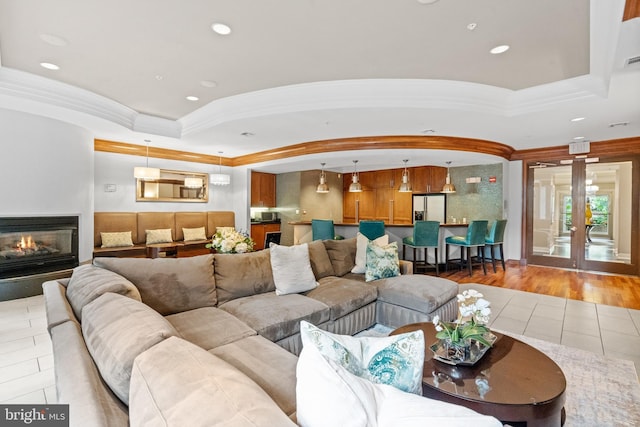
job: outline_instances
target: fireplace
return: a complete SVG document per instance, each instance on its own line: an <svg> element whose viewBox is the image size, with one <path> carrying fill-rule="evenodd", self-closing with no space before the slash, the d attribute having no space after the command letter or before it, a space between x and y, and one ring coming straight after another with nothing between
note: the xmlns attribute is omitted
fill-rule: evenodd
<svg viewBox="0 0 640 427"><path fill-rule="evenodd" d="M0 279L32 275L68 269L78 266L78 216L52 216L50 217L8 217L0 218Z"/></svg>

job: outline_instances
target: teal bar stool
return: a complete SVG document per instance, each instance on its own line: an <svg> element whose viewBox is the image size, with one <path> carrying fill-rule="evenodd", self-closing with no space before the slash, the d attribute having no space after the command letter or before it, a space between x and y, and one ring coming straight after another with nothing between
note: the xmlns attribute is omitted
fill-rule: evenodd
<svg viewBox="0 0 640 427"><path fill-rule="evenodd" d="M335 238L334 224L333 220L312 219L311 223L312 227L312 240L331 240Z"/></svg>
<svg viewBox="0 0 640 427"><path fill-rule="evenodd" d="M487 236L485 238L485 247L490 250L490 259L492 262L494 274L496 272L496 268L495 247L498 246L500 258L503 270L505 270L504 252L503 251L504 233L506 228L507 220L503 219L504 220L496 220L492 225L488 232ZM485 260L486 260L487 256L485 248Z"/></svg>
<svg viewBox="0 0 640 427"><path fill-rule="evenodd" d="M466 249L466 263L468 267L469 276L472 276L472 265L471 248L475 247L477 251L477 257L483 268L484 273L486 276L486 266L484 260L484 254L485 238L487 233L488 221L486 220L477 220L475 221L471 221L468 227L466 236L450 236L445 239L446 245L446 260L445 267L448 271L449 257L449 245L461 246L460 263L460 270L465 262L465 247Z"/></svg>
<svg viewBox="0 0 640 427"><path fill-rule="evenodd" d="M384 235L385 233L385 229L384 222L382 221L363 220L359 222L359 232L370 240L374 240Z"/></svg>
<svg viewBox="0 0 640 427"><path fill-rule="evenodd" d="M406 248L407 246L413 249L413 264L414 272L416 272L418 267L424 267L431 266L435 267L436 276L439 276L438 248L439 242L439 237L440 223L437 221L416 221L413 230L413 236L409 237L404 237L402 241L403 245L403 259L406 259ZM435 252L434 265L428 264L428 248L434 248ZM419 262L416 257L416 249L424 249L424 262Z"/></svg>

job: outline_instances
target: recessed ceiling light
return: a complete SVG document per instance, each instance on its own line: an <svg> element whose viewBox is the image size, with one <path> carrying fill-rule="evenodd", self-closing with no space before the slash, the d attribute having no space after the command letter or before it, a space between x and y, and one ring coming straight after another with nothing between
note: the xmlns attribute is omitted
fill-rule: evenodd
<svg viewBox="0 0 640 427"><path fill-rule="evenodd" d="M419 2L417 3L424 4L432 4L438 1L439 0L416 0Z"/></svg>
<svg viewBox="0 0 640 427"><path fill-rule="evenodd" d="M571 119L572 122L576 122L581 121L585 119L585 117L578 117Z"/></svg>
<svg viewBox="0 0 640 427"><path fill-rule="evenodd" d="M510 46L506 45L500 45L495 47L490 50L490 53L495 54L500 54L506 52L508 49L509 51Z"/></svg>
<svg viewBox="0 0 640 427"><path fill-rule="evenodd" d="M228 25L221 23L213 23L211 26L212 30L216 33L220 35L227 35L231 33L231 29Z"/></svg>
<svg viewBox="0 0 640 427"><path fill-rule="evenodd" d="M430 134L435 133L435 130L433 129L426 129L420 132L423 134Z"/></svg>
<svg viewBox="0 0 640 427"><path fill-rule="evenodd" d="M618 123L613 123L609 124L610 129L611 128L621 126L626 126L630 123L628 122L616 122Z"/></svg>
<svg viewBox="0 0 640 427"><path fill-rule="evenodd" d="M51 70L58 70L61 68L57 65L52 63L45 62L40 63L40 65L44 68Z"/></svg>
<svg viewBox="0 0 640 427"><path fill-rule="evenodd" d="M162 81L164 77L161 75L156 75L154 76L157 81Z"/></svg>
<svg viewBox="0 0 640 427"><path fill-rule="evenodd" d="M241 135L246 137L250 137L254 136L254 133L248 132L242 132Z"/></svg>
<svg viewBox="0 0 640 427"><path fill-rule="evenodd" d="M586 138L583 136L578 136L573 138L575 140L581 140Z"/></svg>
<svg viewBox="0 0 640 427"><path fill-rule="evenodd" d="M202 80L200 83L201 86L208 88L213 88L217 86L217 82L208 80Z"/></svg>
<svg viewBox="0 0 640 427"><path fill-rule="evenodd" d="M475 30L477 26L477 23L473 22L467 25L467 29L471 31Z"/></svg>
<svg viewBox="0 0 640 427"><path fill-rule="evenodd" d="M40 38L45 42L51 45L56 46L65 46L69 43L66 40L61 37L50 34L40 34Z"/></svg>
<svg viewBox="0 0 640 427"><path fill-rule="evenodd" d="M197 101L200 99L196 96L187 96L186 99L190 101Z"/></svg>

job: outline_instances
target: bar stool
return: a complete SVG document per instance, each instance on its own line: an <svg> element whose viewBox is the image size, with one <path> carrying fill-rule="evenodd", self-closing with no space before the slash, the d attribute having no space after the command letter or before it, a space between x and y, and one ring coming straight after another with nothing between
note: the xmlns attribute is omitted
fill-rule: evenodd
<svg viewBox="0 0 640 427"><path fill-rule="evenodd" d="M413 248L413 268L415 273L417 267L422 267L431 266L428 262L428 248L435 248L434 268L435 266L436 276L439 276L438 250L440 223L437 221L416 221L413 230L413 236L409 237L404 237L402 241L403 245L403 259L406 259L406 246ZM420 248L424 249L424 262L418 262L416 256L416 249Z"/></svg>
<svg viewBox="0 0 640 427"><path fill-rule="evenodd" d="M503 219L504 220L496 220L492 225L485 239L485 247L490 249L490 260L492 261L494 274L496 271L495 247L498 246L500 254L500 259L502 266L503 270L505 270L505 265L503 249L504 234L506 226L507 220ZM486 259L486 252L485 254L485 261Z"/></svg>
<svg viewBox="0 0 640 427"><path fill-rule="evenodd" d="M312 240L331 240L335 238L334 225L333 220L312 219L311 223L312 229Z"/></svg>
<svg viewBox="0 0 640 427"><path fill-rule="evenodd" d="M466 249L466 261L468 268L469 276L472 276L472 265L471 248L475 247L477 251L477 257L482 265L485 276L486 274L486 266L484 260L484 252L485 240L488 224L488 220L474 220L476 221L471 221L468 227L466 236L450 236L445 239L446 245L446 258L445 267L448 271L449 257L449 245L461 246L460 263L460 270L465 261L464 257L465 247Z"/></svg>
<svg viewBox="0 0 640 427"><path fill-rule="evenodd" d="M385 227L383 221L368 220L363 220L359 222L359 232L370 240L374 240L384 235L385 233Z"/></svg>

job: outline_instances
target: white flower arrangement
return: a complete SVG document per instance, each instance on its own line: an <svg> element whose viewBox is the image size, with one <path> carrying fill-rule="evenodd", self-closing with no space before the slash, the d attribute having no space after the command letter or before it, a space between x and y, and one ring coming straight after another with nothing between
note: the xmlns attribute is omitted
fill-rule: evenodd
<svg viewBox="0 0 640 427"><path fill-rule="evenodd" d="M217 231L212 237L212 243L205 245L209 248L213 248L219 253L244 253L253 251L254 243L248 233L243 231L238 231L231 227L226 227Z"/></svg>
<svg viewBox="0 0 640 427"><path fill-rule="evenodd" d="M474 290L466 290L461 294L457 295L459 311L459 317L453 322L442 322L437 314L432 321L437 332L435 336L439 339L449 340L451 343L463 345L466 341L475 340L485 345L490 347L491 343L485 339L485 334L490 331L486 325L490 318L491 313L490 302L484 299L482 294Z"/></svg>

